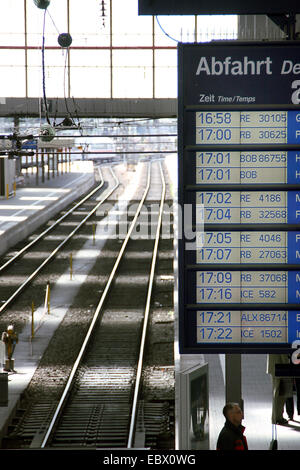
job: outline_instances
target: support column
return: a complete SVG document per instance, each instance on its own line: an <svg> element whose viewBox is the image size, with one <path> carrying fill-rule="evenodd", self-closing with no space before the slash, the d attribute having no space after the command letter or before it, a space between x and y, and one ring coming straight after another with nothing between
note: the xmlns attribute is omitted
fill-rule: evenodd
<svg viewBox="0 0 300 470"><path fill-rule="evenodd" d="M231 402L238 403L243 411L242 387L242 383L241 358L241 354L225 354L225 393L226 403Z"/></svg>
<svg viewBox="0 0 300 470"><path fill-rule="evenodd" d="M60 176L59 175L59 153L58 149L55 149L56 166L56 177Z"/></svg>
<svg viewBox="0 0 300 470"><path fill-rule="evenodd" d="M47 154L47 180L50 180L50 155L51 149L48 149Z"/></svg>
<svg viewBox="0 0 300 470"><path fill-rule="evenodd" d="M55 151L53 148L51 156L52 160L52 178L55 178Z"/></svg>
<svg viewBox="0 0 300 470"><path fill-rule="evenodd" d="M39 152L37 149L36 156L36 185L38 185L39 179Z"/></svg>
<svg viewBox="0 0 300 470"><path fill-rule="evenodd" d="M42 175L42 183L46 182L45 181L45 170L44 163L45 165L44 158L46 149L42 149L41 155L41 159Z"/></svg>

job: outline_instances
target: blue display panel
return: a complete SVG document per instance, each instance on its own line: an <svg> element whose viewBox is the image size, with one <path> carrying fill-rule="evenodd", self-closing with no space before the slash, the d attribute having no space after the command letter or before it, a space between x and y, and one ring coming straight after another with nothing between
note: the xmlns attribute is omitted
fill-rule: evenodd
<svg viewBox="0 0 300 470"><path fill-rule="evenodd" d="M300 112L296 111L220 111L204 111L196 113L196 144L219 144L223 146L227 144L296 144L300 142Z"/></svg>
<svg viewBox="0 0 300 470"><path fill-rule="evenodd" d="M232 232L228 231L221 232L215 231L208 231L197 233L197 240L195 250L195 257L194 261L198 264L204 263L208 264L223 263L221 264L239 263L243 264L256 263L262 264L267 263L281 263L300 264L300 232L294 231L290 232L278 231L267 232L269 231L241 231Z"/></svg>
<svg viewBox="0 0 300 470"><path fill-rule="evenodd" d="M195 192L197 215L198 218L204 218L204 223L220 222L227 223L248 223L254 219L258 223L295 223L300 219L300 192L296 191L267 191L252 192L243 191L217 191Z"/></svg>
<svg viewBox="0 0 300 470"><path fill-rule="evenodd" d="M226 343L227 345L239 343L246 344L255 344L262 343L271 344L292 343L295 339L295 332L298 339L300 332L300 311L251 311L228 311L197 311L197 340L198 344L207 343L213 344Z"/></svg>
<svg viewBox="0 0 300 470"><path fill-rule="evenodd" d="M181 209L181 233L185 236L187 215L191 213L190 226L195 237L194 243L183 236L179 241L179 344L181 353L215 352L287 352L294 340L300 339L300 87L298 58L300 50L299 42L288 47L281 43L248 45L228 43L225 48L223 44L201 45L179 44L179 191L178 198Z"/></svg>
<svg viewBox="0 0 300 470"><path fill-rule="evenodd" d="M284 303L296 302L300 297L300 275L298 272L278 271L254 271L250 272L246 271L198 271L195 278L196 288L196 296L195 300L197 304L208 303L214 304L224 301L229 304L232 303L239 303L243 304L248 303Z"/></svg>
<svg viewBox="0 0 300 470"><path fill-rule="evenodd" d="M300 151L248 151L239 152L235 151L208 151L196 152L196 183L218 184L227 183L239 184L244 183L288 183L292 184L300 182ZM272 166L272 174L270 171L270 166Z"/></svg>

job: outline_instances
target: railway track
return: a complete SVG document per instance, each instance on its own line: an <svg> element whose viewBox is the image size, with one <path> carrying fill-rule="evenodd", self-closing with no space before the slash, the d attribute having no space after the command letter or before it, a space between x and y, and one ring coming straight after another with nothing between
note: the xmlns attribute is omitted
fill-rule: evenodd
<svg viewBox="0 0 300 470"><path fill-rule="evenodd" d="M86 448L155 446L158 436L170 429L170 409L172 402L166 394L165 398L148 399L142 384L144 358L154 277L165 189L163 189L156 221L156 239L131 238L131 231L142 225L141 211L157 201L157 194L153 194L154 188L161 186L161 182L150 182L150 172L147 187L126 238L120 250L109 277L103 284L103 291L77 357L73 366L68 369L68 378L66 387L58 386L59 394L42 396L37 400L30 400L30 406L19 410L19 417L11 428L7 441L18 441L21 447ZM160 388L167 374L169 381L173 374L173 366L171 362L167 368L154 367L156 376L153 380ZM163 178L162 168L155 164L159 178ZM55 380L66 382L57 371ZM119 242L115 240L114 251ZM173 336L170 341L173 345ZM26 395L31 395L30 390Z"/></svg>
<svg viewBox="0 0 300 470"><path fill-rule="evenodd" d="M36 277L58 254L75 235L78 231L84 227L89 219L96 213L99 208L110 196L115 191L119 184L119 182L112 170L110 170L114 183L111 188L99 202L93 198L104 188L104 180L100 171L100 183L87 194L86 196L76 203L45 229L36 236L0 266L0 276L7 275L4 277L0 277L1 296L2 302L0 309L0 314L13 304L15 300L32 282ZM14 280L8 283L11 271L13 271L12 278L19 278L20 280L17 286ZM20 258L23 258L20 273L18 262ZM61 241L57 244L57 240Z"/></svg>
<svg viewBox="0 0 300 470"><path fill-rule="evenodd" d="M98 305L92 322L61 399L41 446L62 447L82 446L107 447L144 447L146 441L141 437L145 431L139 427L139 440L135 438L138 417L145 413L141 411L140 390L146 337L154 276L161 226L163 205L165 197L165 186L161 167L162 188L155 240L151 249L150 266L144 269L149 271L148 279L141 283L138 293L135 285L134 293L142 298L145 296L145 307L125 313L120 307L120 300L124 287L122 280L122 272L118 274L118 269L124 261L124 254L129 245L139 243L130 239L132 232L135 228L150 189L150 165L149 168L147 186L136 212ZM131 259L126 260L126 273L130 274L134 268Z"/></svg>

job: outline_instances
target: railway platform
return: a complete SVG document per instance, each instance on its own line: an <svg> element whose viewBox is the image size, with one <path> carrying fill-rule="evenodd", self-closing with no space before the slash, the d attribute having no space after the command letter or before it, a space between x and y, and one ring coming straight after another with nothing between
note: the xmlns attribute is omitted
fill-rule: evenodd
<svg viewBox="0 0 300 470"><path fill-rule="evenodd" d="M0 199L0 256L12 246L29 235L39 226L44 223L69 204L74 200L86 192L94 183L94 176L93 163L90 161L75 161L71 163L70 170L46 181L37 185L35 176L30 174L26 175L23 187L17 187L15 194L8 198L4 198Z"/></svg>
<svg viewBox="0 0 300 470"><path fill-rule="evenodd" d="M31 326L29 322L20 335L17 336L19 340L14 353L14 371L8 372L1 372L1 378L0 385L2 388L0 395L2 398L6 395L8 400L6 404L1 402L0 407L0 447L2 438L5 434L19 404L21 396L30 382L42 356L47 347L50 340L59 324L62 320L65 314L66 308L56 309L52 311L47 321L43 321L45 314L43 308L39 308L35 313L35 322L40 325L38 333L31 340Z"/></svg>

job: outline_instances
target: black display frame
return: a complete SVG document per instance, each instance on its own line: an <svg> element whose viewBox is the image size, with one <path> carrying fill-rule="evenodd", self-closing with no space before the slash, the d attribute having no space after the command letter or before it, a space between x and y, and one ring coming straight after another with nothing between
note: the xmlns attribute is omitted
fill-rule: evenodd
<svg viewBox="0 0 300 470"><path fill-rule="evenodd" d="M187 0L183 3L182 0L139 0L138 9L139 15L190 15L237 14L241 15L246 14L280 14L289 13L291 14L300 12L300 7L292 0L287 0L285 3L280 0L266 0L262 2L259 0L253 0L249 3L242 0L228 0L225 2L222 0L215 0L211 1L203 0Z"/></svg>
<svg viewBox="0 0 300 470"><path fill-rule="evenodd" d="M254 58L265 52L274 59L276 55L290 59L300 50L300 41L249 42L222 41L200 44L178 44L178 204L182 209L190 197L189 192L205 190L220 190L220 186L191 184L190 173L193 169L190 156L200 149L219 150L221 146L207 145L197 145L195 141L195 127L193 122L195 111L238 110L252 111L263 110L300 110L300 104L291 104L287 98L287 79L298 80L298 75L293 73L290 77L280 77L278 71L272 76L237 76L215 77L207 76L202 82L195 74L197 61L205 53L207 57L214 57L221 52L222 59L226 56L236 58L254 52ZM201 271L205 269L205 264L201 267L187 263L188 257L185 250L185 240L183 236L178 241L178 290L179 350L181 354L226 353L290 353L291 343L217 343L196 343L195 336L196 310L205 310L204 306L190 302L190 293L195 287L190 278L190 271ZM212 96L211 87L221 84L221 94L225 88L229 94L239 87L244 92L250 90L255 95L257 89L258 100L253 104L219 104L214 101L202 103L197 102L193 99L202 89L207 97ZM228 304L206 304L210 310L238 310L242 311L285 310L300 310L300 304ZM268 270L300 270L300 265L266 265L262 266L254 263L253 265L224 265L225 270ZM300 145L242 145L226 146L226 150L268 149L300 150ZM252 185L234 184L223 184L221 190L246 191L269 190L271 185L265 184ZM300 226L296 224L262 224L258 230L299 230ZM240 226L229 224L206 224L203 230L241 230ZM300 184L274 184L272 189L285 190L300 190ZM262 79L266 79L271 85L266 96L259 89L263 83ZM242 230L257 230L257 226L243 224ZM209 265L209 270L220 270L220 266ZM274 99L277 89L281 90L280 99ZM184 233L184 226L179 232ZM270 72L270 68L264 72Z"/></svg>

